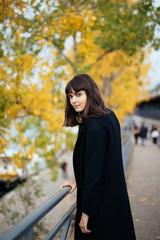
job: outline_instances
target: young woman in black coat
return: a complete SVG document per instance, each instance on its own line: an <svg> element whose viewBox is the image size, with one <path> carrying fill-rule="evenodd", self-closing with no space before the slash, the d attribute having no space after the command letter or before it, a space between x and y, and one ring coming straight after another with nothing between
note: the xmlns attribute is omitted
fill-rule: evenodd
<svg viewBox="0 0 160 240"><path fill-rule="evenodd" d="M96 84L90 76L85 74L75 76L71 81L69 81L65 89L66 95L66 104L64 125L73 127L74 126L79 125L79 131L73 154L73 163L75 176L75 180L66 181L61 187L61 188L69 184L72 188L70 192L71 193L77 188L77 209L75 227L75 240L136 240L134 229L125 180L122 159L121 137L120 126L116 116L112 110L105 108L103 101L98 88Z"/></svg>

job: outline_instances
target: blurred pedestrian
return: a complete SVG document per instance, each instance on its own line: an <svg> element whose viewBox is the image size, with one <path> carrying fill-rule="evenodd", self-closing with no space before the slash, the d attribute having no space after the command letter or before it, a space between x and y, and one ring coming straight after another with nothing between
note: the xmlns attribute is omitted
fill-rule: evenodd
<svg viewBox="0 0 160 240"><path fill-rule="evenodd" d="M157 126L158 125L153 124L155 125L152 125L151 133L152 141L155 147L156 145L157 147L157 141L159 136L159 132Z"/></svg>
<svg viewBox="0 0 160 240"><path fill-rule="evenodd" d="M148 131L147 125L144 123L142 123L140 130L140 136L142 140L142 145L145 146L146 144L147 135Z"/></svg>
<svg viewBox="0 0 160 240"><path fill-rule="evenodd" d="M65 159L62 163L61 167L63 174L63 178L68 178L68 165Z"/></svg>
<svg viewBox="0 0 160 240"><path fill-rule="evenodd" d="M135 144L139 143L138 142L138 138L140 137L140 129L135 123L133 127L133 132L135 140Z"/></svg>

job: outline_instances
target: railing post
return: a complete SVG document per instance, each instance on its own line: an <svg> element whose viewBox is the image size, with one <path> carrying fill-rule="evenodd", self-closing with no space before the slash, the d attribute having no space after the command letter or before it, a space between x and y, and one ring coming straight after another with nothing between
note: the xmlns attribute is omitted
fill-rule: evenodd
<svg viewBox="0 0 160 240"><path fill-rule="evenodd" d="M25 240L34 240L34 228L32 227L26 232L25 236Z"/></svg>
<svg viewBox="0 0 160 240"><path fill-rule="evenodd" d="M63 219L60 220L56 225L43 240L51 240L55 237L57 233L66 222L67 221L72 218L72 215L74 211L76 208L76 204L75 202L64 216Z"/></svg>
<svg viewBox="0 0 160 240"><path fill-rule="evenodd" d="M68 219L64 226L63 232L62 233L61 240L66 240L66 239L70 225L72 219L70 219L72 218Z"/></svg>

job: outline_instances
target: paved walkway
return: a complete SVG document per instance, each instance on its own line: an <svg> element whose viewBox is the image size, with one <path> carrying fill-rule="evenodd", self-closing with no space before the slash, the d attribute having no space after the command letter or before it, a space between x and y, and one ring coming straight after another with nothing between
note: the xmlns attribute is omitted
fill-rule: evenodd
<svg viewBox="0 0 160 240"><path fill-rule="evenodd" d="M130 199L133 216L134 221L137 240L153 240L160 239L160 148L154 147L150 141L148 140L146 147L139 145L133 146L133 150L131 155L131 159L127 167L126 174L127 183Z"/></svg>

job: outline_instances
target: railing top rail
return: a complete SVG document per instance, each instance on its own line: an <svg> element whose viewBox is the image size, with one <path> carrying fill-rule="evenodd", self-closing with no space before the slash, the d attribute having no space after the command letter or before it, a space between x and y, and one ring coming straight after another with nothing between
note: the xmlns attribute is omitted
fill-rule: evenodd
<svg viewBox="0 0 160 240"><path fill-rule="evenodd" d="M65 197L69 192L71 188L72 187L68 186L60 190L49 199L42 204L32 212L29 214L15 225L14 227L7 231L4 235L0 237L0 240L12 240L17 239L24 235L30 227L36 225L39 220L41 219Z"/></svg>

